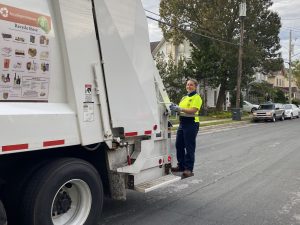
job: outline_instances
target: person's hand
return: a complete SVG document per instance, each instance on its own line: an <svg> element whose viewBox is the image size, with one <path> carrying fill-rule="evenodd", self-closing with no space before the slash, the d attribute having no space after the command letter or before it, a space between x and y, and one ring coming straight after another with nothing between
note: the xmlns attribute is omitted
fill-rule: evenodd
<svg viewBox="0 0 300 225"><path fill-rule="evenodd" d="M169 110L176 112L180 112L181 110L181 108L177 105L173 103L172 103L169 108L171 109Z"/></svg>

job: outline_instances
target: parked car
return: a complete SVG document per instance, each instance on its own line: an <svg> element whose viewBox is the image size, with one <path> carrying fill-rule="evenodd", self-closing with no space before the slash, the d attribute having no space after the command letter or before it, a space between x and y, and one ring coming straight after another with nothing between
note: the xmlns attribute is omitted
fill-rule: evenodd
<svg viewBox="0 0 300 225"><path fill-rule="evenodd" d="M252 113L259 108L259 105L253 104L247 101L243 101L243 111L247 112L251 112Z"/></svg>
<svg viewBox="0 0 300 225"><path fill-rule="evenodd" d="M285 118L285 111L282 104L278 103L266 103L260 105L257 111L253 112L253 119L251 119L255 122L260 120L264 120L265 121L270 120L274 122L278 119L282 120L282 122Z"/></svg>
<svg viewBox="0 0 300 225"><path fill-rule="evenodd" d="M299 109L296 105L292 104L286 104L284 105L285 113L285 118L288 118L293 119L294 117L299 118Z"/></svg>

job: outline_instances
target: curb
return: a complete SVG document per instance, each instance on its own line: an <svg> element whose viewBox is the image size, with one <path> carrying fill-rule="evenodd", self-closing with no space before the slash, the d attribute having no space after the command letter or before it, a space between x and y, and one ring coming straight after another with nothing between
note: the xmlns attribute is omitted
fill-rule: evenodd
<svg viewBox="0 0 300 225"><path fill-rule="evenodd" d="M234 121L231 119L224 119L226 120L222 120L206 121L200 122L200 129L201 131L206 130L212 130L216 128L223 127L231 126L233 124L246 124L251 123L251 120ZM207 125L203 127L201 127L201 124L206 124L218 122L225 122L227 121L232 121L231 123L221 124L217 124ZM177 131L177 129L176 130L172 130L172 135L175 135ZM178 127L179 125L177 124L172 126L175 128L179 128ZM204 123L205 122L207 123Z"/></svg>

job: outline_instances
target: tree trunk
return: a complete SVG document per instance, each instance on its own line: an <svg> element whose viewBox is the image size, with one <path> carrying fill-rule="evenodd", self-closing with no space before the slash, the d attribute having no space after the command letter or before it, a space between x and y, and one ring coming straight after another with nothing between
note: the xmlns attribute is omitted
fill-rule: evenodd
<svg viewBox="0 0 300 225"><path fill-rule="evenodd" d="M223 108L226 97L226 83L224 82L222 82L220 86L220 89L217 101L216 110L219 111L223 111Z"/></svg>

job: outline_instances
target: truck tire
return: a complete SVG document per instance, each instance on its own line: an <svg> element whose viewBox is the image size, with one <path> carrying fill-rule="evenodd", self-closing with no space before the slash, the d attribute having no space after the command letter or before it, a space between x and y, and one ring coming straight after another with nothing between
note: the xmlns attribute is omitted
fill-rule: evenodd
<svg viewBox="0 0 300 225"><path fill-rule="evenodd" d="M274 114L272 117L272 122L276 122L276 116Z"/></svg>
<svg viewBox="0 0 300 225"><path fill-rule="evenodd" d="M21 209L22 209L21 216L22 225L61 225L74 224L94 225L98 223L100 218L103 202L103 189L101 180L99 175L95 168L89 163L83 160L71 158L65 158L53 161L41 168L31 179L25 191Z"/></svg>
<svg viewBox="0 0 300 225"><path fill-rule="evenodd" d="M7 225L7 218L5 209L3 205L2 201L0 201L0 225Z"/></svg>
<svg viewBox="0 0 300 225"><path fill-rule="evenodd" d="M43 161L36 162L32 162L32 165L23 167L16 173L14 173L8 181L8 183L4 190L4 197L3 202L5 205L7 217L7 219L10 225L15 225L22 224L22 222L19 217L20 213L20 199L22 199L23 193L23 192L26 188L28 184L28 182L33 175L34 174L47 163L50 161L48 160L41 160Z"/></svg>
<svg viewBox="0 0 300 225"><path fill-rule="evenodd" d="M284 114L282 114L280 120L283 121L284 121L285 117Z"/></svg>

